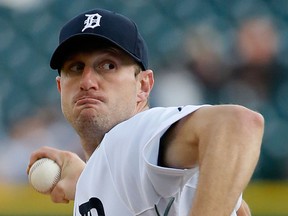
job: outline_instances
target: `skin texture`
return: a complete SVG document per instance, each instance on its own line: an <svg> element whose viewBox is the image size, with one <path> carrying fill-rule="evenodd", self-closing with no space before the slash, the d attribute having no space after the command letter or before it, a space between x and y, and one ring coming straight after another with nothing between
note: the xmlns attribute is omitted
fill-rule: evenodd
<svg viewBox="0 0 288 216"><path fill-rule="evenodd" d="M131 59L123 53L114 49L110 49L91 53L80 53L66 61L61 72L61 77L57 77L57 86L62 98L61 102L64 115L80 136L85 153L88 159L102 139L105 133L117 124L131 117L141 111L148 108L145 100L150 92L153 84L152 71L147 71L139 73L139 69Z"/></svg>
<svg viewBox="0 0 288 216"><path fill-rule="evenodd" d="M259 157L264 125L263 117L259 114L241 106L231 105L206 106L180 120L169 129L161 142L163 159L160 165L177 168L191 168L199 165L200 173L198 187L191 211L190 216L214 216L216 211L218 215L230 215L236 204L238 197L248 184L257 163ZM87 161L100 143L105 133L119 123L148 108L148 98L154 83L153 74L151 70L142 71L133 60L121 51L109 48L88 52L83 52L72 55L65 61L61 70L61 75L56 78L57 87L61 96L61 103L63 114L79 135ZM85 166L84 162L75 154L47 147L43 147L31 154L28 170L36 159L43 157L48 157L55 160L62 168L61 180L55 187L50 195L54 202L67 202L74 199L76 182ZM244 200L237 214L241 216L251 215L247 205Z"/></svg>
<svg viewBox="0 0 288 216"><path fill-rule="evenodd" d="M218 212L218 215L230 215L240 194L248 184L257 163L260 152L261 138L263 131L263 119L260 115L240 106L225 105L225 106L204 107L181 120L175 125L170 132L169 139L166 139L166 149L164 161L166 166L177 168L190 168L199 163L200 173L197 191L192 210L190 215L212 215ZM229 199L224 199L229 196Z"/></svg>

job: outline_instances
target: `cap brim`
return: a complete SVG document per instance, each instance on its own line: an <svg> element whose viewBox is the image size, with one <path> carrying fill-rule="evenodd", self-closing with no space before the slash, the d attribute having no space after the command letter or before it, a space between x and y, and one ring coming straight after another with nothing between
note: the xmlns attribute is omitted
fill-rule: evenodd
<svg viewBox="0 0 288 216"><path fill-rule="evenodd" d="M52 55L50 62L50 67L53 69L57 70L61 69L62 66L64 62L70 55L80 51L82 51L86 49L86 47L91 47L91 43L92 44L96 46L99 45L99 47L110 46L108 45L113 46L113 45L119 48L125 52L142 65L141 60L138 58L133 54L129 52L119 45L114 41L102 35L98 35L94 33L84 33L86 34L80 33L82 34L76 34L62 42L56 49Z"/></svg>

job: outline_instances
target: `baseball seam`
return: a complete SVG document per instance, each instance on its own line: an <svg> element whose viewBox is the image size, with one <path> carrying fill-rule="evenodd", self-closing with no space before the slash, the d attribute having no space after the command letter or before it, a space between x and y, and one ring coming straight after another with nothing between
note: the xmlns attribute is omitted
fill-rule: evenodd
<svg viewBox="0 0 288 216"><path fill-rule="evenodd" d="M31 168L30 167L29 176L29 180L31 183L31 178L33 173L35 169L42 165L44 162L49 161L52 159L44 158L40 158L42 159L38 159L42 161L38 161L34 162L37 164L33 164ZM38 189L34 187L36 191L43 193L47 193L48 192L56 185L60 178L61 174L59 171L55 177L51 187L49 190L45 191L38 190ZM52 162L56 163L58 165L55 161Z"/></svg>

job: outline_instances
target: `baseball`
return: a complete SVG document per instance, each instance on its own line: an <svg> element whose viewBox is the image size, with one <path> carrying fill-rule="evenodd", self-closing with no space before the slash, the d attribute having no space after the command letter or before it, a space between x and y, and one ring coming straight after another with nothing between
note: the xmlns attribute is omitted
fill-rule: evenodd
<svg viewBox="0 0 288 216"><path fill-rule="evenodd" d="M48 158L43 158L38 160L30 167L29 174L28 173L29 181L30 183L35 190L41 193L47 193L51 192L54 187L60 179L61 171L61 169L58 164L54 161Z"/></svg>

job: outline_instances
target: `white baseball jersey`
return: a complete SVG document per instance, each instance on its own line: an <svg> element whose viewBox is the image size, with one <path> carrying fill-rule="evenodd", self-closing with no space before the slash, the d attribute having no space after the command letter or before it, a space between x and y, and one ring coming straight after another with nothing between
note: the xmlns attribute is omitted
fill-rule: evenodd
<svg viewBox="0 0 288 216"><path fill-rule="evenodd" d="M191 169L175 169L157 166L159 145L161 137L170 126L178 120L200 108L202 106L184 106L186 107L154 108L142 112L112 128L104 137L99 147L91 156L77 183L74 205L74 216L159 216L174 216L179 215L184 216L188 214L197 184L198 176L198 167Z"/></svg>

